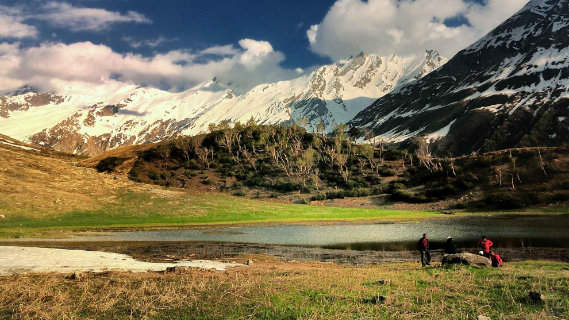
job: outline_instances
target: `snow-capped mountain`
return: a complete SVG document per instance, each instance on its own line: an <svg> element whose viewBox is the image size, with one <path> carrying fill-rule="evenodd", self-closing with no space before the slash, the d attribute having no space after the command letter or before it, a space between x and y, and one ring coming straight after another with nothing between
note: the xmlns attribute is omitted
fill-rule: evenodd
<svg viewBox="0 0 569 320"><path fill-rule="evenodd" d="M413 136L422 135L432 140L439 137L446 136L440 143L441 148L454 153L466 153L479 150L492 150L515 146L558 145L567 144L569 137L569 0L532 0L521 10L480 40L460 52L442 67L419 80L409 84L381 98L360 113L350 122L352 126L371 129L375 134L391 140L401 141Z"/></svg>
<svg viewBox="0 0 569 320"><path fill-rule="evenodd" d="M331 65L323 66L308 74L292 80L258 85L249 91L239 95L227 85L215 79L185 91L177 93L111 82L102 85L88 86L81 84L68 84L54 93L41 93L28 88L0 97L0 133L25 141L54 148L61 151L83 154L94 154L123 145L155 142L180 134L192 135L207 131L209 124L227 120L233 123L238 121L245 122L253 117L258 123L271 124L294 121L314 131L320 122L329 131L338 123L348 121L378 98L403 85L417 80L447 62L435 51L427 51L422 58L384 57L364 53Z"/></svg>

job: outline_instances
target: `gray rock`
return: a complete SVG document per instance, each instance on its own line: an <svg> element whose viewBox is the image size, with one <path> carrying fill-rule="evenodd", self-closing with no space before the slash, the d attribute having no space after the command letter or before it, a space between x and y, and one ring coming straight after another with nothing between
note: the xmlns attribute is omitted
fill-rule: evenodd
<svg viewBox="0 0 569 320"><path fill-rule="evenodd" d="M455 254L446 254L443 256L442 263L444 265L455 264L459 264L475 266L484 267L491 267L491 260L483 256L478 255L470 253L459 253Z"/></svg>

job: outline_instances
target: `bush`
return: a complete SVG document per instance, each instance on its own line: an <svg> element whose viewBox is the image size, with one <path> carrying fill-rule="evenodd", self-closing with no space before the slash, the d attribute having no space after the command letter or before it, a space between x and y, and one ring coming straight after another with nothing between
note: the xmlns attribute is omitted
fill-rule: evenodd
<svg viewBox="0 0 569 320"><path fill-rule="evenodd" d="M239 190L233 193L234 196L238 196L242 197L246 196L246 192L242 190Z"/></svg>
<svg viewBox="0 0 569 320"><path fill-rule="evenodd" d="M567 193L555 193L549 198L549 202L562 202L569 201L569 194Z"/></svg>
<svg viewBox="0 0 569 320"><path fill-rule="evenodd" d="M411 192L407 190L400 190L398 189L393 192L390 197L391 202L392 201L399 201L411 203L424 203L429 201L429 199L425 196L418 196Z"/></svg>
<svg viewBox="0 0 569 320"><path fill-rule="evenodd" d="M153 180L158 180L159 178L159 174L155 171L153 170L149 170L148 173L148 177Z"/></svg>
<svg viewBox="0 0 569 320"><path fill-rule="evenodd" d="M383 167L379 170L379 174L384 177L395 176L397 174L394 170L387 168Z"/></svg>
<svg viewBox="0 0 569 320"><path fill-rule="evenodd" d="M389 193L393 193L397 191L398 190L404 189L407 187L404 184L400 183L390 183L388 187L388 191Z"/></svg>
<svg viewBox="0 0 569 320"><path fill-rule="evenodd" d="M453 185L447 184L448 185L444 185L433 188L426 191L426 196L441 199L446 199L447 197L456 195L458 193L456 189Z"/></svg>
<svg viewBox="0 0 569 320"><path fill-rule="evenodd" d="M113 172L117 166L118 166L128 159L125 158L111 157L110 157L100 161L97 165L96 168L98 172Z"/></svg>
<svg viewBox="0 0 569 320"><path fill-rule="evenodd" d="M274 189L279 192L284 193L301 190L301 184L299 183L292 182L281 179L280 179L271 187Z"/></svg>
<svg viewBox="0 0 569 320"><path fill-rule="evenodd" d="M525 202L521 199L519 195L509 192L497 192L493 193L485 195L484 201L488 206L499 209L517 209L525 207Z"/></svg>
<svg viewBox="0 0 569 320"><path fill-rule="evenodd" d="M322 201L327 199L326 194L320 193L311 197L311 201Z"/></svg>

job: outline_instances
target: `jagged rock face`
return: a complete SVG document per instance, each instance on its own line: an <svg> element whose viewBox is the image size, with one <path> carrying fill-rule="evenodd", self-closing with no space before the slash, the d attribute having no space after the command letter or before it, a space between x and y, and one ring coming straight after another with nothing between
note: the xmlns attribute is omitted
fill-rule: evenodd
<svg viewBox="0 0 569 320"><path fill-rule="evenodd" d="M425 56L417 59L394 56L385 58L374 55L363 54L334 64L321 67L311 73L292 80L259 85L240 96L216 79L183 92L173 93L150 88L143 88L130 85L105 87L71 86L57 93L40 93L30 88L26 88L7 96L0 97L0 133L22 140L70 153L93 155L123 145L153 143L181 134L191 135L207 131L209 124L227 120L233 123L238 121L245 122L251 118L262 124L273 124L294 121L312 130L321 122L327 132L340 122L345 123L375 100L403 84L416 80L446 62L436 51L428 51Z"/></svg>
<svg viewBox="0 0 569 320"><path fill-rule="evenodd" d="M480 40L460 52L441 68L414 82L381 98L360 113L351 121L350 125L370 128L378 135L395 140L402 140L417 135L425 135L429 138L446 137L439 143L441 148L457 154L480 150L484 151L516 146L555 145L566 144L569 138L569 86L569 0L532 0L520 11Z"/></svg>

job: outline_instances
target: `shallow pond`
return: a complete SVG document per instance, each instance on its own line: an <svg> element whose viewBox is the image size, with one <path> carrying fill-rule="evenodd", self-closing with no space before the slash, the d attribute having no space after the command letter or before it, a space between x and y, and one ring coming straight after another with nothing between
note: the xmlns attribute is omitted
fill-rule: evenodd
<svg viewBox="0 0 569 320"><path fill-rule="evenodd" d="M416 241L423 233L427 233L435 247L446 240L447 236L452 236L460 247L474 247L481 235L486 235L495 242L496 246L507 248L528 247L548 247L569 248L569 215L552 215L512 216L497 216L435 219L405 223L343 224L323 225L264 225L229 227L215 227L173 230L109 232L94 236L75 236L72 241L204 241L269 244L278 245L311 246L330 248L364 250L399 250L413 248Z"/></svg>

